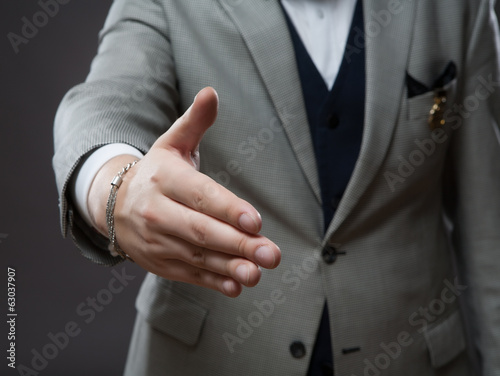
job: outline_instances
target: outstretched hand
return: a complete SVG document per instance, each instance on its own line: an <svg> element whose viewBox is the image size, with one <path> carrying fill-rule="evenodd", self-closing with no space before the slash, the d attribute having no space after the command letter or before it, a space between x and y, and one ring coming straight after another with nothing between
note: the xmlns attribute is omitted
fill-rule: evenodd
<svg viewBox="0 0 500 376"><path fill-rule="evenodd" d="M261 276L260 266L264 268L274 268L279 264L281 255L279 248L270 240L258 234L263 221L254 207L199 171L199 144L205 132L214 122L217 116L218 100L216 92L211 88L206 88L199 92L190 108L155 143L143 159L126 174L118 193L115 209L115 225L118 244L135 262L147 270L164 278L193 284L217 290L230 297L239 296L243 286L253 287L258 283ZM89 197L89 209L100 232L106 233L106 226L102 206L96 203L106 201L110 182L115 173L133 158L129 156L120 156L112 160L101 169L92 185ZM98 193L106 175L108 179L105 193Z"/></svg>

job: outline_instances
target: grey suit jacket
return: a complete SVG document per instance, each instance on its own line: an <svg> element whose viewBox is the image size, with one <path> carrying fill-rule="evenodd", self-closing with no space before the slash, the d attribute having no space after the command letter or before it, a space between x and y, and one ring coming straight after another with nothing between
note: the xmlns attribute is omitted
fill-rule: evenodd
<svg viewBox="0 0 500 376"><path fill-rule="evenodd" d="M90 151L106 143L125 142L145 152L190 104L198 89L212 85L220 95L220 112L217 122L207 133L201 145L202 171L256 206L264 218L263 233L282 247L282 262L277 270L263 272L261 283L232 300L216 292L148 275L137 300L138 317L126 370L128 375L305 375L324 302L328 302L336 375L467 375L467 358L476 358L483 375L500 375L500 152L498 137L499 106L498 31L491 0L364 1L365 27L354 46L347 46L346 58L366 47L366 86L365 125L359 160L327 234L323 236L319 183L293 48L278 0L115 0L100 39L100 46L87 81L68 92L56 116L54 166L60 191L63 234L72 236L85 257L104 265L118 262L106 252L106 242L83 224L65 190L74 170ZM433 84L450 61L455 63L458 73L439 86L448 95L442 111L446 123L431 132L427 121L435 96ZM407 74L429 89L416 95L407 89ZM289 350L292 343L304 344L305 356L294 358ZM335 262L326 264L321 255L326 246Z"/></svg>

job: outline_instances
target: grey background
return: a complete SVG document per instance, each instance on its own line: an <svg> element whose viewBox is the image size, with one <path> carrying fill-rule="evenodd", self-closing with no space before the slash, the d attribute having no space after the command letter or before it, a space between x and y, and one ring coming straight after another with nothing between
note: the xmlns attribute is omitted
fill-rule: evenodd
<svg viewBox="0 0 500 376"><path fill-rule="evenodd" d="M69 88L84 80L97 47L97 34L104 22L111 0L73 0L60 7L59 12L47 22L29 42L19 46L19 54L15 53L7 37L9 31L21 35L22 16L32 20L33 15L41 9L37 1L4 0L0 4L0 182L0 234L8 234L7 238L0 238L0 287L2 328L0 338L0 375L19 375L18 371L7 367L6 353L8 348L6 316L7 312L7 266L16 268L17 302L16 362L31 367L32 348L41 352L46 344L51 343L48 334L63 331L68 322L74 321L81 331L38 375L58 376L121 375L135 314L134 301L144 273L131 263L122 264L116 268L120 272L124 265L127 274L136 277L121 293L114 295L112 301L88 324L83 321L91 316L77 314L77 307L89 297L95 297L112 279L111 269L95 265L84 259L70 241L62 238L59 230L58 201L51 161L53 150L52 134L53 118L60 100Z"/></svg>
<svg viewBox="0 0 500 376"><path fill-rule="evenodd" d="M53 150L52 135L53 116L63 95L71 87L84 80L97 47L97 34L104 22L111 0L73 0L60 7L59 11L27 44L19 46L19 53L15 53L7 37L9 31L21 35L22 17L30 19L41 9L37 1L3 0L0 4L0 238L0 272L2 329L0 337L1 350L0 375L19 375L17 371L7 367L6 351L8 347L6 317L7 265L16 269L17 318L16 325L16 362L31 368L32 350L41 351L50 341L48 334L62 332L68 322L74 321L82 331L37 374L54 376L121 375L135 314L134 300L144 273L131 263L122 264L114 269L121 271L124 267L127 274L136 277L121 293L113 295L112 301L87 324L84 320L90 317L78 315L77 307L106 288L113 277L111 269L94 265L82 258L70 240L65 240L60 236L56 189L51 164Z"/></svg>

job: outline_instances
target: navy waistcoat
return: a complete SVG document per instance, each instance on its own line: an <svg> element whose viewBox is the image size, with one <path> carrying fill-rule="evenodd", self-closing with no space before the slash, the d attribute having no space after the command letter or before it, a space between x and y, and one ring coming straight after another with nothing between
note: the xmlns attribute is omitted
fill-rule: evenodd
<svg viewBox="0 0 500 376"><path fill-rule="evenodd" d="M316 159L320 185L325 232L333 217L351 176L360 151L364 120L365 88L365 70L364 27L362 1L358 0L355 10L342 62L333 86L330 91L307 51L290 19L286 16L295 51L296 60ZM308 374L310 376L333 375L333 362L328 315L326 302L314 347Z"/></svg>

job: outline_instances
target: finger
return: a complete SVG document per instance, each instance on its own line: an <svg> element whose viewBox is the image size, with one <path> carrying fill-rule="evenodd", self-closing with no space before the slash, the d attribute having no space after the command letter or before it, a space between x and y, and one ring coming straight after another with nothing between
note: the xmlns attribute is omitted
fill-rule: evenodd
<svg viewBox="0 0 500 376"><path fill-rule="evenodd" d="M197 267L201 269L210 271L223 276L229 277L243 285L249 287L253 287L257 285L261 277L262 272L256 264L244 259L208 249L191 245L190 247L182 249L184 251L177 255L177 259L181 260L190 265Z"/></svg>
<svg viewBox="0 0 500 376"><path fill-rule="evenodd" d="M202 174L195 170L183 168L178 166L171 166L169 173L165 175L161 189L164 195L191 208L196 211L206 214L252 234L256 234L261 230L262 224L262 219L260 214L252 205L236 196L236 195L206 175Z"/></svg>
<svg viewBox="0 0 500 376"><path fill-rule="evenodd" d="M163 260L163 261L150 266L149 270L155 274L166 279L192 284L222 292L225 295L229 297L235 297L239 296L242 290L242 285L236 281L232 279L207 270L201 269L178 260Z"/></svg>
<svg viewBox="0 0 500 376"><path fill-rule="evenodd" d="M216 120L218 108L218 97L216 92L211 86L203 89L197 94L191 107L171 126L169 130L158 139L153 147L173 148L179 151L183 156L188 157L196 150L205 132Z"/></svg>
<svg viewBox="0 0 500 376"><path fill-rule="evenodd" d="M125 250L139 266L155 274L167 279L194 284L219 291L230 297L237 297L241 292L243 284L253 288L258 282L262 272L252 263L247 260L200 248L185 242L180 239L168 236L167 237L151 231L131 231L137 236L137 242L124 242L128 245ZM247 268L242 270L241 265ZM124 238L131 234L127 233Z"/></svg>
<svg viewBox="0 0 500 376"><path fill-rule="evenodd" d="M182 244L180 240L173 241L172 237L165 247L160 235L148 232L135 231L138 229L130 231L138 235L135 242L124 242L128 245L124 251L131 256L136 263L143 268L148 271L166 279L189 283L219 291L230 297L237 297L241 292L242 288L241 283L228 276L195 266L180 260L175 260L171 258L172 254L166 255L171 252L176 253L177 255L196 252L199 251L189 251L190 247L184 248L182 251L177 247ZM183 255L185 260L190 256ZM207 264L212 264L211 259ZM125 238L130 234L126 233Z"/></svg>
<svg viewBox="0 0 500 376"><path fill-rule="evenodd" d="M167 260L180 260L190 265L222 275L231 278L248 287L254 287L259 281L262 273L260 269L255 263L243 258L212 250L191 244L179 238L168 236L163 236L158 234L153 246L149 240L152 252L152 256L156 259Z"/></svg>
<svg viewBox="0 0 500 376"><path fill-rule="evenodd" d="M265 237L260 235L248 234L226 223L202 213L198 212L167 198L143 213L145 224L150 230L180 238L187 242L197 246L245 258L265 268L271 269L276 267L279 263L281 258L281 253L277 245Z"/></svg>

